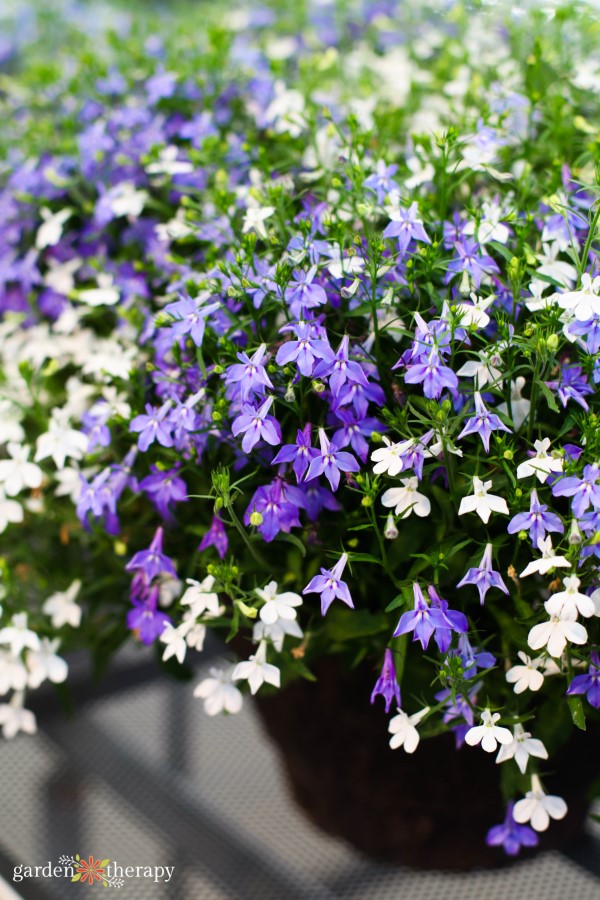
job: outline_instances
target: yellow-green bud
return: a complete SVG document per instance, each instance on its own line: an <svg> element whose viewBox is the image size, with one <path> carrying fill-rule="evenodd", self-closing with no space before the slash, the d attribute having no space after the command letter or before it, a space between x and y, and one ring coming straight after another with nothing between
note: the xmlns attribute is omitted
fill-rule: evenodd
<svg viewBox="0 0 600 900"><path fill-rule="evenodd" d="M222 498L221 497L217 497L215 501L214 506L215 511L217 511L224 507L224 502Z"/></svg>
<svg viewBox="0 0 600 900"><path fill-rule="evenodd" d="M224 369L221 365L217 364L213 367L213 370L214 374L219 375L223 374L224 370Z"/></svg>
<svg viewBox="0 0 600 900"><path fill-rule="evenodd" d="M364 507L371 507L372 505L372 499L368 496L364 496L361 501L361 505Z"/></svg>
<svg viewBox="0 0 600 900"><path fill-rule="evenodd" d="M253 526L260 526L263 522L263 517L261 513L257 511L253 511L250 516L250 524Z"/></svg>
<svg viewBox="0 0 600 900"><path fill-rule="evenodd" d="M236 605L245 616L252 619L256 618L258 613L257 609L249 606L242 601L237 599Z"/></svg>
<svg viewBox="0 0 600 900"><path fill-rule="evenodd" d="M518 532L518 536L519 540L524 541L528 539L528 532L522 530Z"/></svg>
<svg viewBox="0 0 600 900"><path fill-rule="evenodd" d="M503 454L503 458L508 461L512 461L514 457L514 453L511 449L507 449Z"/></svg>
<svg viewBox="0 0 600 900"><path fill-rule="evenodd" d="M325 390L325 384L322 382L315 380L312 381L312 386L316 393L320 394L324 392Z"/></svg>
<svg viewBox="0 0 600 900"><path fill-rule="evenodd" d="M557 350L559 343L559 336L556 334L551 334L547 339L546 343L548 348L551 352L555 352Z"/></svg>
<svg viewBox="0 0 600 900"><path fill-rule="evenodd" d="M123 541L117 540L113 544L115 554L118 556L124 556L127 552L127 545Z"/></svg>
<svg viewBox="0 0 600 900"><path fill-rule="evenodd" d="M222 414L216 410L215 409L212 413L211 417L213 421L218 422L222 420Z"/></svg>

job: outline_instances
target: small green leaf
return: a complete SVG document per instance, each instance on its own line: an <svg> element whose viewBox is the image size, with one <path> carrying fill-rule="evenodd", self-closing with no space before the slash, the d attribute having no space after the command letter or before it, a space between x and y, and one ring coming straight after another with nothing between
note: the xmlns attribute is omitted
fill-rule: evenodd
<svg viewBox="0 0 600 900"><path fill-rule="evenodd" d="M577 696L572 696L568 698L573 724L574 723L577 728L584 731L586 730L586 725L585 714L581 697Z"/></svg>
<svg viewBox="0 0 600 900"><path fill-rule="evenodd" d="M551 391L543 381L539 381L538 384L541 390L545 397L549 407L553 411L559 413L560 410L557 404L554 396Z"/></svg>
<svg viewBox="0 0 600 900"><path fill-rule="evenodd" d="M78 882L81 878L81 873L74 875L71 879L72 882Z"/></svg>
<svg viewBox="0 0 600 900"><path fill-rule="evenodd" d="M100 866L102 868L107 867L110 862L110 858L109 860L108 858L101 861Z"/></svg>
<svg viewBox="0 0 600 900"><path fill-rule="evenodd" d="M274 542L283 542L290 543L297 547L301 552L303 557L307 556L306 555L306 548L303 542L296 536L291 534L283 533L279 533L274 540Z"/></svg>

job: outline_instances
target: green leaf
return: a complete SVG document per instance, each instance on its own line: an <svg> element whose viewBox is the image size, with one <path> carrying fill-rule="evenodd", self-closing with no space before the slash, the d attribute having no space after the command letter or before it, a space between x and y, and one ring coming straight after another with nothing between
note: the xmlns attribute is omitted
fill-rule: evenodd
<svg viewBox="0 0 600 900"><path fill-rule="evenodd" d="M540 380L538 384L547 402L550 409L555 412L559 413L560 410L557 404L554 396L551 391L544 382Z"/></svg>
<svg viewBox="0 0 600 900"><path fill-rule="evenodd" d="M372 614L365 610L346 611L338 608L330 611L327 616L324 630L330 640L340 642L350 641L358 638L370 636L389 630L389 622L385 614Z"/></svg>
<svg viewBox="0 0 600 900"><path fill-rule="evenodd" d="M71 879L72 882L76 882L80 880L82 876L82 872L78 874L74 875Z"/></svg>
<svg viewBox="0 0 600 900"><path fill-rule="evenodd" d="M110 859L107 858L107 859L102 860L100 864L100 867L104 868L105 867L110 863Z"/></svg>
<svg viewBox="0 0 600 900"><path fill-rule="evenodd" d="M577 696L570 696L568 699L572 720L576 727L584 731L586 730L586 722L584 709L581 697Z"/></svg>
<svg viewBox="0 0 600 900"><path fill-rule="evenodd" d="M306 555L306 548L303 542L296 536L291 534L284 533L280 533L275 537L274 542L283 542L290 543L297 547L301 552L303 557L307 556Z"/></svg>

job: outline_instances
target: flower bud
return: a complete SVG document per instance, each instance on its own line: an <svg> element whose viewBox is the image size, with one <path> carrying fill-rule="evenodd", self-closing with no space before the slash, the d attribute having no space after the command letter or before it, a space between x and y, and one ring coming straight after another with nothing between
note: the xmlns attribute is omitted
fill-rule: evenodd
<svg viewBox="0 0 600 900"><path fill-rule="evenodd" d="M223 374L224 370L224 369L221 365L217 364L213 367L213 370L214 374L219 375Z"/></svg>
<svg viewBox="0 0 600 900"><path fill-rule="evenodd" d="M218 422L222 420L222 414L216 410L212 412L211 417L214 422Z"/></svg>
<svg viewBox="0 0 600 900"><path fill-rule="evenodd" d="M528 538L528 532L522 530L518 532L518 539L522 541L527 540Z"/></svg>
<svg viewBox="0 0 600 900"><path fill-rule="evenodd" d="M313 380L312 382L312 386L316 393L320 394L324 392L326 388L325 384L324 383L317 380Z"/></svg>
<svg viewBox="0 0 600 900"><path fill-rule="evenodd" d="M570 545L575 545L581 543L582 539L582 535L577 521L573 519L570 529L568 541Z"/></svg>
<svg viewBox="0 0 600 900"><path fill-rule="evenodd" d="M252 619L256 618L258 613L256 609L247 605L241 600L237 600L236 605L245 616Z"/></svg>
<svg viewBox="0 0 600 900"><path fill-rule="evenodd" d="M546 344L549 351L554 352L558 349L559 341L559 336L556 334L552 334L546 339Z"/></svg>
<svg viewBox="0 0 600 900"><path fill-rule="evenodd" d="M389 513L384 530L384 537L389 540L393 540L397 538L399 533L394 520L393 516Z"/></svg>
<svg viewBox="0 0 600 900"><path fill-rule="evenodd" d="M514 452L510 449L506 449L503 454L503 458L508 461L512 461L514 457Z"/></svg>
<svg viewBox="0 0 600 900"><path fill-rule="evenodd" d="M223 497L217 497L214 504L214 508L215 512L223 508L224 502L222 498Z"/></svg>
<svg viewBox="0 0 600 900"><path fill-rule="evenodd" d="M260 526L263 522L263 517L261 513L255 510L251 513L250 518L250 524L253 526Z"/></svg>
<svg viewBox="0 0 600 900"><path fill-rule="evenodd" d="M361 501L361 505L364 507L371 507L372 505L372 499L368 496L364 496Z"/></svg>

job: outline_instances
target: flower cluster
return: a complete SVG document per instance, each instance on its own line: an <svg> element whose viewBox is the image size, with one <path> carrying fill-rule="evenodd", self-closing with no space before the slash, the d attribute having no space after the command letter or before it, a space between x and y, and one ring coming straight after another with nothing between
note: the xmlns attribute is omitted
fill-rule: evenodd
<svg viewBox="0 0 600 900"><path fill-rule="evenodd" d="M160 660L181 665L201 652L208 628L252 649L211 669L195 690L208 715L239 712L244 692L270 691L310 672L318 657L335 653L342 666L361 660L373 675L373 701L390 713L390 747L416 752L420 740L450 730L461 753L495 753L509 805L504 823L491 829L486 840L513 855L568 811L564 800L543 790L543 768L574 728L597 720L600 703L600 443L597 385L600 380L599 135L600 62L583 63L597 30L585 11L570 11L569 28L549 14L474 13L456 2L449 17L389 0L373 5L364 0L341 15L335 4L309 3L278 17L263 8L221 14L208 28L190 14L166 30L151 16L118 22L119 40L108 40L98 23L72 18L58 68L41 65L37 41L10 49L0 105L6 125L0 176L0 530L2 534L0 640L0 722L5 737L36 730L25 692L67 678L67 664L56 651L86 645L99 661L128 638L155 647Z"/></svg>

